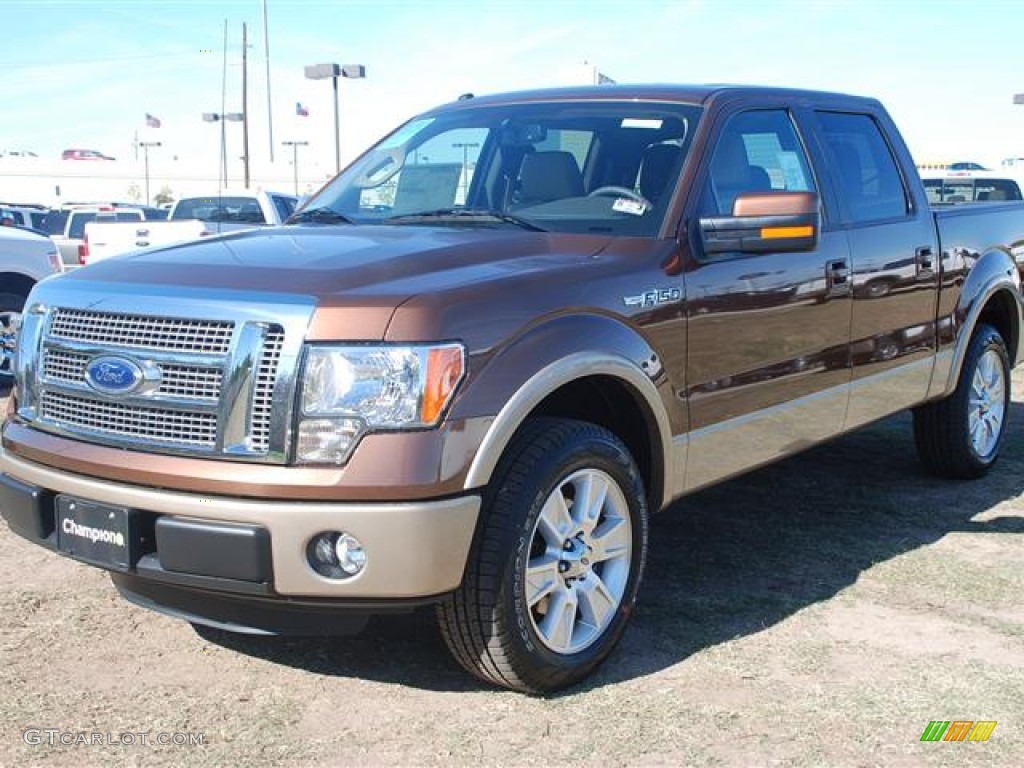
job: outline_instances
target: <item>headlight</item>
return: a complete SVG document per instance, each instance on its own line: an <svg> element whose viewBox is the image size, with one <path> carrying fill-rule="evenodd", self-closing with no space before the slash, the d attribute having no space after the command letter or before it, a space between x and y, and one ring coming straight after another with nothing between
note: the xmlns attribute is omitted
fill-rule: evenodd
<svg viewBox="0 0 1024 768"><path fill-rule="evenodd" d="M464 349L458 344L435 345L308 346L305 359L296 459L302 463L344 463L361 436L370 431L425 428L437 425L464 372Z"/></svg>

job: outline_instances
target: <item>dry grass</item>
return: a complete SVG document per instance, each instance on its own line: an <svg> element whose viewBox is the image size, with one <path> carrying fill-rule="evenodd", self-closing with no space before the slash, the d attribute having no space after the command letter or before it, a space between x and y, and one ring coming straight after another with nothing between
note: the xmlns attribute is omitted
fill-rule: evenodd
<svg viewBox="0 0 1024 768"><path fill-rule="evenodd" d="M801 456L694 496L653 522L651 558L639 610L620 650L588 685L549 699L534 699L476 686L450 660L428 615L379 620L361 637L337 640L252 639L194 632L189 626L130 606L119 599L103 575L0 533L0 603L4 618L0 635L0 765L196 765L615 765L958 766L1019 765L1024 751L1024 473L1023 406L1016 405L1004 457L988 479L962 485L924 477L916 461L907 417L899 417ZM201 731L207 743L201 747L27 746L20 733L31 726L77 731ZM991 719L999 722L988 743L920 743L920 734L931 719Z"/></svg>

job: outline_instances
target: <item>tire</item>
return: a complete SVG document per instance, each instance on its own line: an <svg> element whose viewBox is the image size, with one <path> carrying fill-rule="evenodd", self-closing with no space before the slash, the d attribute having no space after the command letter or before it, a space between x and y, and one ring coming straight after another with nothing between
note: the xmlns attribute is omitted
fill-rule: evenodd
<svg viewBox="0 0 1024 768"><path fill-rule="evenodd" d="M623 443L608 430L586 422L557 419L535 419L528 422L506 452L485 495L481 521L461 586L438 607L438 619L447 645L462 667L488 683L532 694L551 692L583 680L606 659L618 642L633 610L646 558L648 531L645 491L637 466ZM583 494L602 501L583 507L572 502Z"/></svg>
<svg viewBox="0 0 1024 768"><path fill-rule="evenodd" d="M956 389L951 395L940 401L914 409L914 425L915 441L919 456L926 469L934 475L954 479L971 479L980 477L987 473L997 460L1009 412L1010 386L1010 364L1005 342L993 327L983 324L977 327L969 343Z"/></svg>
<svg viewBox="0 0 1024 768"><path fill-rule="evenodd" d="M13 383L13 350L14 337L9 334L14 317L20 315L27 297L18 294L6 292L0 292L0 389L5 389Z"/></svg>

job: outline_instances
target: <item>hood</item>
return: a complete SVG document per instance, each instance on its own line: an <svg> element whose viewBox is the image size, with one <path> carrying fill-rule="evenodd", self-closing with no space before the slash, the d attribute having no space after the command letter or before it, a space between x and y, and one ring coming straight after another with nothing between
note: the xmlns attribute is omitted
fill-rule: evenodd
<svg viewBox="0 0 1024 768"><path fill-rule="evenodd" d="M199 307L199 302L240 303L248 308L304 304L314 309L306 332L308 339L336 339L340 331L352 339L383 339L396 308L414 296L430 295L437 299L458 289L471 290L484 284L528 279L537 272L552 272L581 263L606 246L609 237L542 233L511 229L344 225L340 226L293 226L258 229L115 257L77 270L61 278L67 291L85 290L87 294L130 295L144 301L147 296L175 295Z"/></svg>
<svg viewBox="0 0 1024 768"><path fill-rule="evenodd" d="M75 271L65 279L141 285L172 285L179 288L285 294L313 297L326 306L344 303L345 298L387 297L398 301L418 293L441 291L513 272L520 274L553 265L551 261L585 257L600 251L609 238L500 229L405 226L291 226L253 230L116 257Z"/></svg>

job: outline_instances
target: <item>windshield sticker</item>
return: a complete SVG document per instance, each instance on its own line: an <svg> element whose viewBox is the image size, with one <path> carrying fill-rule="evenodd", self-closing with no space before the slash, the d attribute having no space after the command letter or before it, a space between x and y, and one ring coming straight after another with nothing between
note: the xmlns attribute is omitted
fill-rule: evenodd
<svg viewBox="0 0 1024 768"><path fill-rule="evenodd" d="M401 146L407 143L410 139L432 123L435 118L423 118L411 122L400 128L393 134L387 138L376 147L379 149L384 149Z"/></svg>
<svg viewBox="0 0 1024 768"><path fill-rule="evenodd" d="M635 216L641 216L645 214L647 210L647 206L642 202L628 198L620 197L615 200L612 205L612 210L620 213L624 213Z"/></svg>
<svg viewBox="0 0 1024 768"><path fill-rule="evenodd" d="M638 128L656 130L660 130L664 122L660 119L624 118L619 125L623 128Z"/></svg>

